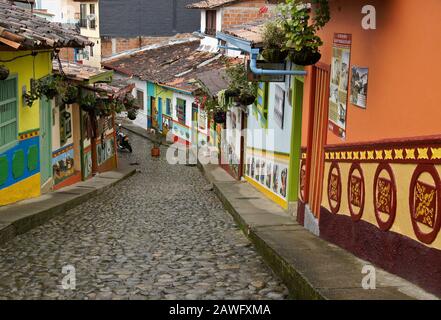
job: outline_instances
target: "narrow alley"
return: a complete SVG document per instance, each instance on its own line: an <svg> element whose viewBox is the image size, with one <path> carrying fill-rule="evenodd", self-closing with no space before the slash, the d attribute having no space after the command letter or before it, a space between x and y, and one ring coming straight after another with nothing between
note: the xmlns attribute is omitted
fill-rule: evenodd
<svg viewBox="0 0 441 320"><path fill-rule="evenodd" d="M287 291L257 254L213 193L206 190L207 182L197 168L180 165L169 165L164 158L164 151L160 160L153 159L148 155L151 143L139 136L129 135L134 147L133 154L121 152L120 157L132 163L138 163L139 173L113 187L110 191L90 200L43 225L17 238L0 248L0 299L218 299L282 299L287 297ZM63 278L62 268L67 265L74 266L76 273L76 290L63 290L60 285Z"/></svg>

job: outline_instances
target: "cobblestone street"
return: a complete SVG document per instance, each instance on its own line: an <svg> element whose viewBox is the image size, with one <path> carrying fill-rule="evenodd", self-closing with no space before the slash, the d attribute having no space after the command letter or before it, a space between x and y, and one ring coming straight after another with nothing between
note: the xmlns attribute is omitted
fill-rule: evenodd
<svg viewBox="0 0 441 320"><path fill-rule="evenodd" d="M212 191L207 191L207 182L197 168L180 165L169 165L165 160L166 149L162 148L162 157L159 161L149 158L150 142L140 137L129 134L134 150L134 154L122 153L121 157L132 163L138 163L137 167L141 172L118 184L107 192L92 199L39 227L7 243L0 248L0 299L213 299L285 299L288 291L272 273L230 217ZM76 268L76 290L63 290L60 285L63 278L62 267L70 264Z"/></svg>

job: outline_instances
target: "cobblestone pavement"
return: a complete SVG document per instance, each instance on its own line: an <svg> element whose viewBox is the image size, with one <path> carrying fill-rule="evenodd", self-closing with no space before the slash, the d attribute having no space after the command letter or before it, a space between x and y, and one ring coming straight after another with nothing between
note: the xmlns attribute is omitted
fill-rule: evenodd
<svg viewBox="0 0 441 320"><path fill-rule="evenodd" d="M196 167L168 164L164 158L152 160L149 155L150 142L136 135L129 135L134 147L134 154L122 153L121 157L126 158L132 163L139 163L138 167L141 172L118 184L107 192L91 199L66 213L0 247L0 299L211 299L287 299L287 290L272 273L232 220L212 191L207 191L207 182ZM70 264L76 268L76 290L62 290L61 285L63 277L62 267ZM161 155L165 158L165 147Z"/></svg>

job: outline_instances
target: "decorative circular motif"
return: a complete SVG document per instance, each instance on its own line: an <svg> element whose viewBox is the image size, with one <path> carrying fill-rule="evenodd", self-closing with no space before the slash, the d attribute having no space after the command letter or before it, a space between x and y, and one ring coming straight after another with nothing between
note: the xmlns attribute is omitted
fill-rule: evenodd
<svg viewBox="0 0 441 320"><path fill-rule="evenodd" d="M363 214L365 201L365 187L364 178L361 166L357 163L353 163L351 167L349 172L347 188L348 196L348 203L351 216L353 221L357 222L361 220Z"/></svg>
<svg viewBox="0 0 441 320"><path fill-rule="evenodd" d="M434 165L426 164L420 164L415 170L410 185L409 200L411 219L414 231L417 238L422 242L426 244L431 244L436 238L439 232L441 224L441 182L437 171Z"/></svg>
<svg viewBox="0 0 441 320"><path fill-rule="evenodd" d="M300 189L299 187L300 195L300 200L304 202L305 196L306 177L306 162L304 159L301 161L300 172Z"/></svg>
<svg viewBox="0 0 441 320"><path fill-rule="evenodd" d="M336 214L339 211L341 203L341 195L342 191L341 176L339 167L337 163L333 162L330 167L328 177L328 189L327 187L328 199L329 205L332 213Z"/></svg>
<svg viewBox="0 0 441 320"><path fill-rule="evenodd" d="M380 230L387 231L391 228L395 220L397 207L397 189L393 171L389 164L385 163L380 163L376 171L374 178L373 192L374 198L374 207L376 219Z"/></svg>

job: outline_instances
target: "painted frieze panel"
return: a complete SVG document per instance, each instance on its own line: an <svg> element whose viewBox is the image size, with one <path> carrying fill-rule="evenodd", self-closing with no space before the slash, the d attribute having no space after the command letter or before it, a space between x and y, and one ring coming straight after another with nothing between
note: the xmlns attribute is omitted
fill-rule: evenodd
<svg viewBox="0 0 441 320"><path fill-rule="evenodd" d="M365 186L363 173L361 168L359 164L354 163L351 168L349 173L348 184L348 195L349 209L353 220L357 221L361 220L363 214L365 198Z"/></svg>
<svg viewBox="0 0 441 320"><path fill-rule="evenodd" d="M414 231L417 238L423 243L430 244L435 240L439 232L441 224L440 208L441 194L441 182L436 168L432 165L420 165L415 169L410 186L410 194L409 201L411 218Z"/></svg>

